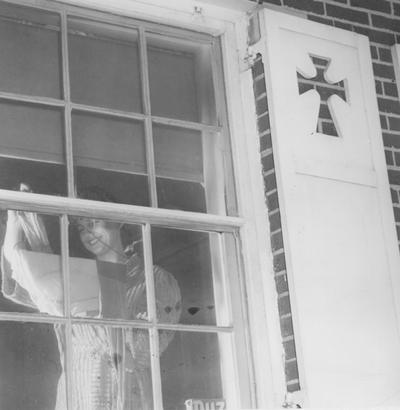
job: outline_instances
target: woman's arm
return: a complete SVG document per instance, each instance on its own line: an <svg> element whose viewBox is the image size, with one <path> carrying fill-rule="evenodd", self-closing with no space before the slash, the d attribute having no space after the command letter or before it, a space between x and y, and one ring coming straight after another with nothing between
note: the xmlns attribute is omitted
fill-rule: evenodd
<svg viewBox="0 0 400 410"><path fill-rule="evenodd" d="M12 210L8 210L7 217L6 231L3 244L3 254L10 264L13 265L13 260L15 256L15 252L22 249L26 248L25 244L23 240L23 231L16 211Z"/></svg>

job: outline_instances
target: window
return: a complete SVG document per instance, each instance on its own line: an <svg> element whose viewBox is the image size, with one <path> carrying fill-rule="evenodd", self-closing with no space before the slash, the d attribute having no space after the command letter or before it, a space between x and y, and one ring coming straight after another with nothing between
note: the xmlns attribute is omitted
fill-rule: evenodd
<svg viewBox="0 0 400 410"><path fill-rule="evenodd" d="M238 214L224 92L219 37L44 2L44 10L0 1L0 141L1 235L3 244L0 348L2 358L0 402L2 408L57 409L133 408L182 409L187 401L226 402L229 407L250 406L250 368L245 338L246 329L239 232L242 222Z"/></svg>

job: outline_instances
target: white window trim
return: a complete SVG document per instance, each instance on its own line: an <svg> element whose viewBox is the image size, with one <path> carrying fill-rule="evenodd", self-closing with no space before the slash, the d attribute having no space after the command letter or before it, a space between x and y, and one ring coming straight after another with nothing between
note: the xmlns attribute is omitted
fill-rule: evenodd
<svg viewBox="0 0 400 410"><path fill-rule="evenodd" d="M392 46L392 55L396 81L399 95L400 97L400 44L396 44Z"/></svg>
<svg viewBox="0 0 400 410"><path fill-rule="evenodd" d="M221 35L228 111L240 218L193 214L186 212L183 219L180 211L147 208L127 205L123 212L120 205L110 204L102 204L97 208L94 202L92 210L105 215L116 211L116 217L132 223L138 221L130 212L140 214L142 222L156 222L165 225L170 224L180 227L180 221L193 223L194 228L212 229L217 223L229 230L241 225L243 259L247 291L247 305L249 325L248 346L253 359L254 380L250 381L253 387L253 401L257 408L277 408L284 402L285 388L283 353L272 260L272 251L269 239L270 235L265 202L259 150L259 139L256 124L256 113L251 70L241 71L243 61L247 53L247 13L257 6L253 3L239 0L232 3L234 8L221 7L227 2L212 4L199 1L177 0L169 0L167 6L164 0L74 0L62 0L57 2L79 6L159 23L172 25L214 35ZM0 190L0 205L14 204L22 208L44 212L43 195L27 194ZM54 208L73 213L87 214L87 201L58 197L47 197L46 201L54 213ZM30 1L25 0L17 3L31 5ZM36 0L35 5L40 7L42 0Z"/></svg>

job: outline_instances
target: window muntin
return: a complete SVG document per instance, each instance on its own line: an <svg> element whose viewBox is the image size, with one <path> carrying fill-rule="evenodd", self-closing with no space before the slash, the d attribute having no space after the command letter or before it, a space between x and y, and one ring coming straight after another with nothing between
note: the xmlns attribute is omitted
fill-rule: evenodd
<svg viewBox="0 0 400 410"><path fill-rule="evenodd" d="M237 238L230 243L231 232L237 232L241 222L227 218L203 218L199 215L188 215L184 213L164 212L160 209L153 213L140 208L92 204L77 200L66 202L36 197L33 206L26 199L16 194L16 202L26 211L46 209L61 218L61 255L65 297L64 301L65 315L61 317L23 313L13 316L13 321L47 321L66 327L65 352L67 359L66 368L72 369L71 333L74 326L114 328L148 332L151 355L150 363L154 402L167 404L174 402L182 404L181 400L196 397L182 397L179 385L164 380L161 371L161 365L168 374L172 363L177 357L167 351L163 354L162 341L165 334L181 334L182 344L175 349L190 361L190 343L183 342L194 337L200 345L205 333L214 341L207 353L208 360L215 358L215 387L219 389L212 394L216 399L219 392L228 402L237 403L238 393L231 385L232 376L235 372L234 358L246 353L244 348L233 354L232 345L243 347L241 326L231 325L241 321L243 311L236 305L232 316L230 303L231 291L238 297L236 286L230 287L230 271L225 267L227 261L236 268L232 269L234 281L238 280ZM232 189L226 187L233 186L232 173L228 176L231 163L226 125L220 99L216 106L218 125L208 125L206 120L196 122L152 115L149 88L146 77L146 34L149 38L154 34L147 34L143 24L139 29L139 48L141 59L144 114L140 112L129 112L107 107L76 103L70 97L69 76L63 75L65 100L59 101L14 94L10 96L0 91L0 99L26 102L55 110L59 107L64 110L64 138L65 158L69 196L75 197L76 181L80 178L103 182L109 178L105 186L110 189L122 177L146 178L150 181L148 190L150 201L142 203L118 198L118 202L139 205L163 206L157 195L171 187L170 198L192 190L200 205L192 206L197 200L174 204L172 200L165 201L165 208L213 213L225 215L228 207L230 215L236 213L235 200ZM73 315L69 258L69 246L72 236L68 229L71 224L71 214L74 218L95 216L125 223L137 222L141 224L143 247L143 258L146 274L147 300L147 317L130 320L113 315L109 317L96 317ZM152 273L153 259L157 257L157 249L152 251L154 232L166 230L185 230L208 237L209 256L212 260L203 262L212 266L208 270L208 283L213 282L212 290L208 285L208 298L214 302L215 316L212 320L205 318L197 322L188 320L170 324L157 319L157 287ZM77 159L74 143L74 116L93 117L143 125L146 144L146 176L138 172L124 173L114 170L85 166L86 170L79 177ZM171 176L157 176L156 159L161 157L168 165L168 152L155 155L154 130L156 125L163 130L172 129L178 137L184 134L177 131L187 130L188 134L202 136L201 149L203 164L194 168L203 172L203 182ZM62 49L64 74L68 74L66 31L68 18L62 12ZM67 370L68 395L71 404L75 382ZM218 54L218 48L210 37L204 44ZM117 194L129 192L130 182L127 178ZM39 160L24 159L24 163L41 164ZM47 161L55 169L62 161ZM214 64L213 72L207 76L218 77ZM175 35L168 35L170 44L176 39ZM139 190L132 184L133 198ZM217 186L210 189L206 186L210 181ZM27 174L20 177L19 182L25 180ZM118 173L116 178L111 178L109 174ZM220 89L216 94L224 93ZM4 312L4 318L10 317ZM160 364L160 358L166 360Z"/></svg>
<svg viewBox="0 0 400 410"><path fill-rule="evenodd" d="M95 373L102 371L101 382L106 393L98 395L98 400L105 403L109 400L142 400L144 409L153 402L152 386L155 378L161 387L162 399L166 409L180 407L185 400L197 398L235 400L228 386L232 376L234 357L232 346L241 337L232 325L231 299L230 280L237 281L237 259L235 238L229 233L186 230L147 224L124 224L119 220L94 218L77 214L69 216L48 215L16 211L20 218L36 217L46 229L50 244L56 251L36 245L35 237L18 248L18 259L5 255L12 265L8 280L25 286L35 305L23 305L25 298L18 291L13 297L13 304L2 296L0 302L4 308L0 314L4 321L12 315L13 320L36 323L44 321L54 324L54 330L49 328L46 338L57 339L61 357L55 360L56 368L62 368L59 378L60 384L69 377L67 385L74 409L88 399L82 391L81 380L87 380L86 370L92 367ZM109 247L107 240L96 228L96 224L102 225L109 224L120 232L122 247ZM103 243L117 256L118 262L105 262L93 259L101 250ZM112 389L108 383L123 383L126 388L119 398L109 399ZM61 391L55 392L52 383L47 394L59 403L66 399ZM122 363L123 374L116 375L112 360ZM7 230L7 221L3 217L2 238ZM25 283L18 275L30 276L30 283ZM241 315L237 305L234 309L237 321ZM135 370L141 368L141 376L136 380ZM137 389L140 383L142 390L137 398ZM223 267L228 259L230 271ZM161 373L156 372L158 359ZM52 371L46 367L44 373ZM24 354L30 355L29 348Z"/></svg>
<svg viewBox="0 0 400 410"><path fill-rule="evenodd" d="M14 139L18 144L4 144L0 153L1 158L19 158L26 161L47 162L56 168L65 167L65 175L57 174L59 186L68 186L67 196L75 197L81 185L82 169L90 175L90 182L105 186L104 173L117 173L113 179L121 178L127 181L126 191L141 191L136 201L123 195L116 201L131 204L169 208L224 215L235 215L237 211L233 180L231 152L226 119L221 67L216 62L221 59L218 41L210 36L200 36L198 41L188 39L196 36L191 34L186 38L178 30L168 29L171 34L157 33L153 25L134 21L130 27L125 21L116 23L96 21L69 13L50 13L2 2L0 10L0 28L9 24L27 31L37 29L52 37L51 45L38 47L45 41L26 34L34 44L22 42L21 46L10 48L9 43L21 38L23 34L5 31L2 40L7 67L0 64L0 97L2 104L25 103L31 121L35 137L26 138L20 108L10 115L4 105L2 113L22 128ZM45 113L57 111L64 116L60 124L54 124L55 119L44 118ZM86 143L94 154L83 152L81 133L85 120ZM39 185L40 177L33 172L24 177ZM180 196L182 191L192 192L183 201L170 199ZM107 160L100 161L98 155L111 150ZM122 127L130 122L134 124L129 132ZM103 121L109 120L109 125L102 124L99 132L100 116ZM39 141L36 149L32 149L32 140ZM104 139L104 134L111 135L112 149L108 138ZM60 189L56 194L65 195L65 189ZM31 67L26 74L21 71L27 66ZM47 49L50 56L41 56ZM48 140L53 134L61 137ZM51 129L51 124L57 125L58 129ZM125 139L117 143L116 138Z"/></svg>
<svg viewBox="0 0 400 410"><path fill-rule="evenodd" d="M65 342L65 326L57 324L5 321L0 321L0 353L2 360L0 371L1 382L0 387L0 407L7 409L30 409L35 410L54 409L57 401L57 388L59 395L66 396L65 387L58 385L59 379L65 377L62 369L56 333L60 341Z"/></svg>

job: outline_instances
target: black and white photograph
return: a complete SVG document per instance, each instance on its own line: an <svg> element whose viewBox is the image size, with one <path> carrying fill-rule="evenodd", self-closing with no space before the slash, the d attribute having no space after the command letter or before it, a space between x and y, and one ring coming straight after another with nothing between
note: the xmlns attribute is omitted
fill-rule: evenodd
<svg viewBox="0 0 400 410"><path fill-rule="evenodd" d="M400 0L0 0L0 410L157 410L400 409Z"/></svg>

